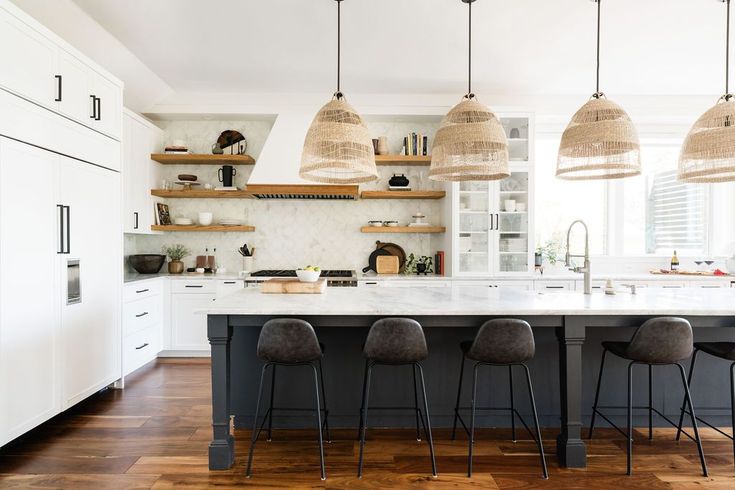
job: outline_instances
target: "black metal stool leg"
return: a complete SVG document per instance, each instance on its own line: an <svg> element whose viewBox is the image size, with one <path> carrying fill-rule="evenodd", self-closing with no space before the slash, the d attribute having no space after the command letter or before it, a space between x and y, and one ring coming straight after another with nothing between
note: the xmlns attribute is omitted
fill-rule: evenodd
<svg viewBox="0 0 735 490"><path fill-rule="evenodd" d="M320 404L319 373L317 367L314 363L310 363L314 374L314 384L315 394L316 410L315 410L317 421L317 429L320 457L321 480L326 480L326 475L324 457L324 453L322 431L321 409Z"/></svg>
<svg viewBox="0 0 735 490"><path fill-rule="evenodd" d="M358 478L362 477L364 451L367 423L368 405L371 376L372 364L368 362L366 365L366 370L363 388L363 396L361 413L360 436L359 460L358 467Z"/></svg>
<svg viewBox="0 0 735 490"><path fill-rule="evenodd" d="M731 425L733 433L733 449L734 463L735 461L735 363L732 363L730 367L730 384L731 406Z"/></svg>
<svg viewBox="0 0 735 490"><path fill-rule="evenodd" d="M510 397L510 401L511 411L510 409L511 420L512 442L516 443L516 437L515 414L514 398L513 387L513 380L512 365L508 365L509 373L509 379Z"/></svg>
<svg viewBox="0 0 735 490"><path fill-rule="evenodd" d="M365 387L367 383L368 367L369 361L366 360L365 363L363 385L362 396L360 412L359 417L359 421L357 435L356 439L359 441L361 437L361 431L363 423L363 407L365 400Z"/></svg>
<svg viewBox="0 0 735 490"><path fill-rule="evenodd" d="M588 440L592 438L593 431L595 422L596 414L599 398L601 383L607 351L606 349L603 351L596 389L594 402L589 431Z"/></svg>
<svg viewBox="0 0 735 490"><path fill-rule="evenodd" d="M680 416L676 438L676 441L679 441L681 436L684 417L685 411L687 406L686 403L686 396L685 396L681 406ZM692 358L690 365L689 372L687 380L688 385L691 386L691 382L693 378L693 374L696 358L699 351L698 349L695 349L693 353Z"/></svg>
<svg viewBox="0 0 735 490"><path fill-rule="evenodd" d="M685 370L683 366L677 363L676 365L679 369L681 375L681 379L685 390L686 403L689 404L691 420L697 446L699 456L702 468L703 476L708 476L708 472L698 429L695 412L691 398Z"/></svg>
<svg viewBox="0 0 735 490"><path fill-rule="evenodd" d="M274 393L276 370L277 366L273 364L272 369L270 399L268 414L269 419L268 422L268 431L267 442L271 442L272 438L272 431L273 413L274 397Z"/></svg>
<svg viewBox="0 0 735 490"><path fill-rule="evenodd" d="M634 362L630 362L628 368L628 383L627 406L627 475L632 475L632 462L633 436L632 405L633 377L632 377Z"/></svg>
<svg viewBox="0 0 735 490"><path fill-rule="evenodd" d="M541 460L542 470L544 479L548 479L548 472L540 429L534 395L532 385L529 368L524 364L522 363L526 376L527 383L533 414L538 448Z"/></svg>
<svg viewBox="0 0 735 490"><path fill-rule="evenodd" d="M422 367L419 363L415 363L415 365L418 369L421 382L425 419L425 426L426 436L428 441L430 453L432 469L432 474L435 478L437 474L435 456L433 442L427 396L425 381Z"/></svg>
<svg viewBox="0 0 735 490"><path fill-rule="evenodd" d="M459 380L458 384L456 401L454 411L454 417L452 431L451 440L455 441L456 437L456 432L458 420L458 413L462 386L464 366L465 362L465 357L462 353L460 368Z"/></svg>
<svg viewBox="0 0 735 490"><path fill-rule="evenodd" d="M652 365L649 364L648 369L648 421L649 437L648 435L649 440L653 440L652 416L653 416L652 401Z"/></svg>
<svg viewBox="0 0 735 490"><path fill-rule="evenodd" d="M476 402L476 392L478 372L480 364L476 363L473 370L473 379L471 393L471 404L470 427L470 431L468 441L468 472L467 470L468 477L472 477L472 463L474 439L475 420Z"/></svg>
<svg viewBox="0 0 735 490"><path fill-rule="evenodd" d="M258 395L254 417L253 428L251 438L251 442L248 459L246 474L248 478L251 476L251 472L254 449L258 434L258 415L262 394L264 377L269 364L265 364L262 369L261 374Z"/></svg>
<svg viewBox="0 0 735 490"><path fill-rule="evenodd" d="M412 373L414 393L414 407L416 423L416 440L420 442L421 440L420 427L419 416L418 395L417 391L416 370L416 366L414 363L412 366Z"/></svg>
<svg viewBox="0 0 735 490"><path fill-rule="evenodd" d="M321 394L322 400L322 404L324 411L324 424L323 424L326 437L326 443L332 443L329 427L329 423L328 418L329 412L327 406L324 384L322 361L321 358L318 362L318 366L320 382Z"/></svg>

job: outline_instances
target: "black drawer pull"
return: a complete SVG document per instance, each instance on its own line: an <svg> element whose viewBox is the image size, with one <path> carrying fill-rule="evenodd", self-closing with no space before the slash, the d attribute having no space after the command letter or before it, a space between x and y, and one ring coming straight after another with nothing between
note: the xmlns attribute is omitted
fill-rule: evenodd
<svg viewBox="0 0 735 490"><path fill-rule="evenodd" d="M224 284L229 285L236 284L236 281L224 281Z"/></svg>
<svg viewBox="0 0 735 490"><path fill-rule="evenodd" d="M139 350L144 348L148 346L149 344L150 343L145 343L137 347L134 348L137 350Z"/></svg>
<svg viewBox="0 0 735 490"><path fill-rule="evenodd" d="M136 294L144 293L149 291L149 289L144 289L140 290L136 290Z"/></svg>
<svg viewBox="0 0 735 490"><path fill-rule="evenodd" d="M140 318L145 316L149 314L149 312L145 311L147 312L145 312L138 314L134 315L137 317L135 318Z"/></svg>
<svg viewBox="0 0 735 490"><path fill-rule="evenodd" d="M545 286L546 289L564 289L564 286Z"/></svg>
<svg viewBox="0 0 735 490"><path fill-rule="evenodd" d="M204 286L202 285L185 285L186 288L201 288Z"/></svg>
<svg viewBox="0 0 735 490"><path fill-rule="evenodd" d="M62 100L62 75L54 75L54 76L57 81L57 97L53 100L60 103Z"/></svg>

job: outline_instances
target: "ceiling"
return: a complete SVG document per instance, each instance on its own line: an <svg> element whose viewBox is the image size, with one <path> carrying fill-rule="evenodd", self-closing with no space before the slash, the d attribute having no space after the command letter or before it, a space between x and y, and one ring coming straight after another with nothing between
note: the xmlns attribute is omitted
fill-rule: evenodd
<svg viewBox="0 0 735 490"><path fill-rule="evenodd" d="M120 41L177 92L246 93L330 93L335 89L336 2L323 0L74 0L78 5ZM347 0L342 3L342 89L347 93L426 94L465 93L467 72L467 6L458 0ZM609 94L720 95L724 82L725 5L715 0L608 0L602 4L602 90ZM473 88L476 93L560 95L593 93L594 89L596 5L589 0L479 0L473 4Z"/></svg>

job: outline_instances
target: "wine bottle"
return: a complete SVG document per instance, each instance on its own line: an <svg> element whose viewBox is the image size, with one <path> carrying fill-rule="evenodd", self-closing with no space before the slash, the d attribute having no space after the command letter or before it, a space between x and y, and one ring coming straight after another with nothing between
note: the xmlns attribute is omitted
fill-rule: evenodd
<svg viewBox="0 0 735 490"><path fill-rule="evenodd" d="M680 265L676 250L675 249L673 256L671 260L671 271L678 271L679 269L679 265Z"/></svg>

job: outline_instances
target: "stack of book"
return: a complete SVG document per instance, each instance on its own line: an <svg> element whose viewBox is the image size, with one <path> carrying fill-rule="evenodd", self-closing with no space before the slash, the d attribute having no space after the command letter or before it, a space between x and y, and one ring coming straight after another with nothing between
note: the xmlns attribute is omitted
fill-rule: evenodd
<svg viewBox="0 0 735 490"><path fill-rule="evenodd" d="M404 139L404 155L421 155L426 156L428 153L428 137L424 135L411 132Z"/></svg>
<svg viewBox="0 0 735 490"><path fill-rule="evenodd" d="M170 145L165 147L164 152L166 154L188 154L190 153L187 147L185 146Z"/></svg>

